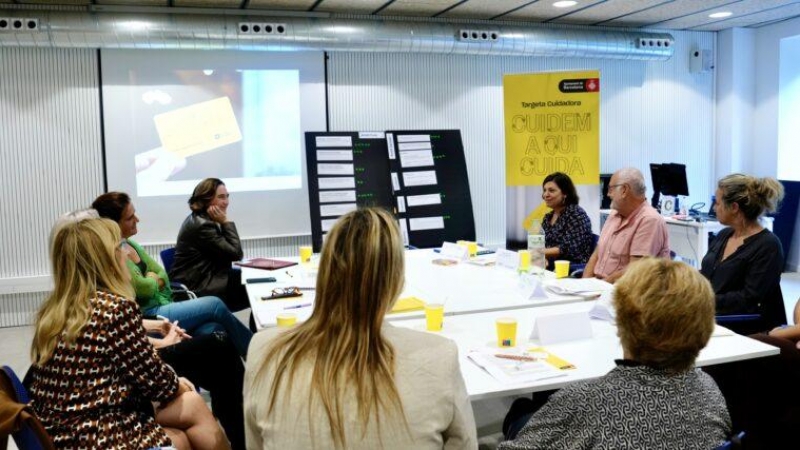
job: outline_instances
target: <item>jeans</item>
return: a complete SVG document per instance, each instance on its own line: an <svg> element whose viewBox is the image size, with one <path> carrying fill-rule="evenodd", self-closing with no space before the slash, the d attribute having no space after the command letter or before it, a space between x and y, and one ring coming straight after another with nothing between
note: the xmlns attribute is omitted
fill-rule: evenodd
<svg viewBox="0 0 800 450"><path fill-rule="evenodd" d="M186 330L188 334L200 336L210 334L216 331L223 331L227 333L236 350L241 357L246 357L248 347L253 333L233 315L218 297L208 296L150 308L144 311L146 315L157 315L165 317L173 322L178 321L180 327Z"/></svg>

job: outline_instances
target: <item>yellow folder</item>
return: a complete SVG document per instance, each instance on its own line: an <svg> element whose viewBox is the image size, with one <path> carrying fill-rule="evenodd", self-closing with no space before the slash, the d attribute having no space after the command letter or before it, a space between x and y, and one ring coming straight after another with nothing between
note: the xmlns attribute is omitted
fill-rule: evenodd
<svg viewBox="0 0 800 450"><path fill-rule="evenodd" d="M416 297L399 298L390 312L390 313L394 313L424 310L424 302L420 299Z"/></svg>

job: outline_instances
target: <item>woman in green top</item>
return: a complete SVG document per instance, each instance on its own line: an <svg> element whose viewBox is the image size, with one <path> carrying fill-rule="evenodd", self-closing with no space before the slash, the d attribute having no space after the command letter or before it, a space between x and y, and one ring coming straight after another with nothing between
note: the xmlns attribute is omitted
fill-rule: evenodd
<svg viewBox="0 0 800 450"><path fill-rule="evenodd" d="M122 248L127 257L127 264L136 295L136 300L145 315L161 316L181 325L190 335L203 335L218 331L225 331L241 356L245 356L253 333L230 312L219 297L209 296L178 302L174 302L167 273L142 247L130 238L137 233L137 224L139 220L129 196L121 192L110 192L100 196L93 202L92 207L97 210L101 217L108 218L115 221L119 224L124 242Z"/></svg>

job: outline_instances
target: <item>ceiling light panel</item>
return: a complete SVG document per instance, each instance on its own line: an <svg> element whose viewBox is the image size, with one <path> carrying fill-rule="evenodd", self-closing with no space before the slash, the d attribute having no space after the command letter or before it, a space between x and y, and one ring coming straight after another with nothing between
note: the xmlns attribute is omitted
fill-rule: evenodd
<svg viewBox="0 0 800 450"><path fill-rule="evenodd" d="M324 0L312 11L317 12L329 12L343 14L370 14L377 10L386 4L389 0Z"/></svg>
<svg viewBox="0 0 800 450"><path fill-rule="evenodd" d="M643 26L659 23L656 27L663 28L668 28L659 24L667 20L697 13L707 13L721 6L730 4L732 0L705 0L701 1L693 0L675 0L677 1L667 2L657 6L613 20L603 24L611 26L628 26L630 27Z"/></svg>
<svg viewBox="0 0 800 450"><path fill-rule="evenodd" d="M717 12L723 8L715 8L687 16L666 21L654 25L660 27L678 29L695 29L695 27L705 26L714 22L730 20L734 16L744 16L750 14L758 13L776 8L782 8L787 4L787 0L749 0L725 5L724 10L734 13L732 17L720 19L709 18L708 13Z"/></svg>
<svg viewBox="0 0 800 450"><path fill-rule="evenodd" d="M605 0L582 0L577 5L570 8L554 8L552 0L545 1L541 0L534 3L530 4L508 14L498 17L499 20L521 20L544 21L557 17L567 15L566 18L573 12L579 9L585 8L600 3Z"/></svg>
<svg viewBox="0 0 800 450"><path fill-rule="evenodd" d="M665 0L640 0L636 1L622 0L609 0L609 1L598 3L588 8L578 8L579 10L557 19L552 20L555 23L586 24L594 24L637 12L656 5L664 3Z"/></svg>
<svg viewBox="0 0 800 450"><path fill-rule="evenodd" d="M261 9L282 10L301 11L305 12L315 4L317 0L250 0L248 3L248 9Z"/></svg>
<svg viewBox="0 0 800 450"><path fill-rule="evenodd" d="M742 15L736 14L728 18L720 20L709 19L711 23L693 28L692 30L703 31L717 31L733 27L743 27L756 26L786 19L787 17L800 16L800 3L795 3L777 8Z"/></svg>
<svg viewBox="0 0 800 450"><path fill-rule="evenodd" d="M501 15L531 2L531 0L471 0L460 4L437 17L472 19L490 19L496 16Z"/></svg>
<svg viewBox="0 0 800 450"><path fill-rule="evenodd" d="M461 0L397 0L379 12L380 15L391 16L416 16L431 17L459 3Z"/></svg>

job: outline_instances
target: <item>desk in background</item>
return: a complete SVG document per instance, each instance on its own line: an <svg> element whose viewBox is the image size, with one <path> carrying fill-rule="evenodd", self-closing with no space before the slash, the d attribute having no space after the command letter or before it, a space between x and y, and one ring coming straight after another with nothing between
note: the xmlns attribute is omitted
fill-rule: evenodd
<svg viewBox="0 0 800 450"><path fill-rule="evenodd" d="M707 252L710 234L715 234L722 230L725 226L716 221L707 220L702 222L677 220L670 217L664 217L667 227L669 235L670 250L674 251L683 260L699 269L703 258ZM771 231L772 229L773 219L769 217L764 217L761 224ZM611 210L600 210L601 217L600 222L602 227Z"/></svg>

